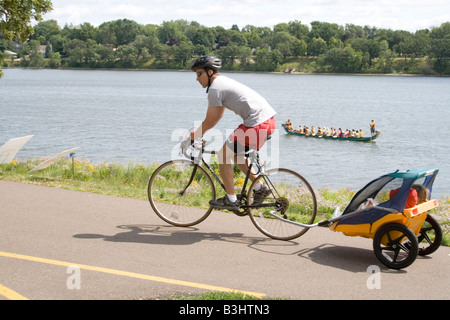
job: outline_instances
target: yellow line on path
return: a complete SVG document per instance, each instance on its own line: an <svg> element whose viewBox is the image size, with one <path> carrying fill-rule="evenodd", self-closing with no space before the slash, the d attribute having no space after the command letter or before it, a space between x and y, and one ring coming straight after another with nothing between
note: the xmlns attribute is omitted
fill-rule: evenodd
<svg viewBox="0 0 450 320"><path fill-rule="evenodd" d="M265 296L265 294L238 290L215 286L185 281L170 279L124 271L100 267L85 265L54 260L17 254L4 252L0 252L0 256L43 263L48 264L67 267L71 267L75 266L81 269L128 277L152 281L195 288L215 291L226 292L240 293L261 298ZM2 287L0 285L0 294L2 293L1 290Z"/></svg>
<svg viewBox="0 0 450 320"><path fill-rule="evenodd" d="M28 300L28 299L14 291L10 289L5 287L0 284L0 295L5 297L10 300Z"/></svg>

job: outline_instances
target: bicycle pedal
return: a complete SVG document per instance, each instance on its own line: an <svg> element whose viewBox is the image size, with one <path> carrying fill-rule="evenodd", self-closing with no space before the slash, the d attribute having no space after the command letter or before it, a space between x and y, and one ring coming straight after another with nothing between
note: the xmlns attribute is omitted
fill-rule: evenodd
<svg viewBox="0 0 450 320"><path fill-rule="evenodd" d="M248 215L248 212L246 211L241 211L233 210L232 212L236 215L242 217L243 217Z"/></svg>
<svg viewBox="0 0 450 320"><path fill-rule="evenodd" d="M210 206L215 210L224 211L228 211L233 213L237 215L241 214L240 213L240 209L235 207L220 207Z"/></svg>

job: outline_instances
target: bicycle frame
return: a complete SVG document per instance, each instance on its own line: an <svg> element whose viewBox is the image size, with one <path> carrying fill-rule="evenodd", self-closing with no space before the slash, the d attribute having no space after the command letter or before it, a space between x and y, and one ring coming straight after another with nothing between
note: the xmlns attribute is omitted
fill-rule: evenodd
<svg viewBox="0 0 450 320"><path fill-rule="evenodd" d="M251 172L254 164L257 167L258 171L256 175L262 174L265 181L272 186L271 191L276 190L273 185L270 181L265 175L264 177L265 165L261 166L259 162L259 155L256 150L251 150L246 152L244 156L249 160L249 164L240 196L240 200L241 204L240 209L256 208L269 207L275 207L279 208L278 204L265 204L263 203L255 205L247 205L243 201L247 195L247 184L249 183L250 177ZM198 156L188 155L183 151L185 157L191 160L194 166L193 172L187 185L180 193L182 196L189 187L193 181L197 171L197 167L203 164L212 176L225 191L225 186L220 178L211 167L204 159L203 154L217 155L219 152L212 150L205 150L205 141L202 141L202 145L201 148L192 145L193 148L200 151Z"/></svg>

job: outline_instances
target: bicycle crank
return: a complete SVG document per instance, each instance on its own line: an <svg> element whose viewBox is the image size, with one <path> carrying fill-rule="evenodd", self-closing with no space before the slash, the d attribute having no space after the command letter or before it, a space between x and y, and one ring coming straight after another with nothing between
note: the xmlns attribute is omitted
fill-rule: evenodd
<svg viewBox="0 0 450 320"><path fill-rule="evenodd" d="M287 216L285 214L285 213L289 207L289 201L287 198L283 197L280 197L276 199L277 208L277 212L281 213L286 220Z"/></svg>

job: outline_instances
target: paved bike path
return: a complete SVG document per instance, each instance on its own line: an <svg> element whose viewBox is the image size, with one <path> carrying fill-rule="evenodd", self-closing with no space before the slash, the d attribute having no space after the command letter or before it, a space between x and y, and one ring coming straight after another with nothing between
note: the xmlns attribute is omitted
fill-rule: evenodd
<svg viewBox="0 0 450 320"><path fill-rule="evenodd" d="M373 252L371 239L353 238L321 228L314 228L295 241L283 242L268 239L255 228L248 217L240 217L224 212L213 212L207 220L192 228L178 228L167 225L155 215L147 201L115 197L12 182L0 181L0 300L17 298L36 299L139 299L163 297L175 293L198 293L210 290L238 290L267 296L294 299L448 299L450 291L450 248L442 247L430 257L420 257L407 269L399 271L387 269L379 263ZM381 273L367 273L371 265L380 266Z"/></svg>

